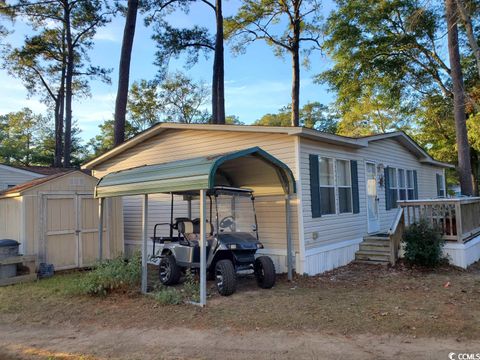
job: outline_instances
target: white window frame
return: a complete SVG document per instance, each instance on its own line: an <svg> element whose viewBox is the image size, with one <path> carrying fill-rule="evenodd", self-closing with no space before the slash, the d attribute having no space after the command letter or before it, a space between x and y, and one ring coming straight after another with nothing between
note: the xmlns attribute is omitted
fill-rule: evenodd
<svg viewBox="0 0 480 360"><path fill-rule="evenodd" d="M319 163L322 158L325 159L329 159L333 161L333 185L321 185L320 180L319 181L319 192L323 186L323 188L334 188L334 201L335 211L332 213L326 213L328 214L321 213L321 217L330 216L340 216L344 215L353 214L353 186L351 178L351 160L343 158L338 158L330 156L326 156L318 155ZM338 183L337 161L345 161L349 167L350 179L350 186L339 186ZM345 188L350 189L350 212L340 212L339 190L338 192L338 188ZM320 164L319 166L319 172L320 170ZM320 210L321 212L321 205Z"/></svg>
<svg viewBox="0 0 480 360"><path fill-rule="evenodd" d="M397 201L414 200L415 196L414 170L415 169L411 169L400 167L389 166L389 169L394 169L394 177L396 182L396 186L394 187L391 186L391 182L389 185L389 190L396 190L397 196ZM399 170L402 170L404 174L403 173L404 183L404 187L400 187L399 176ZM408 175L409 171L412 174L411 187L408 186ZM405 190L406 198L401 200L400 196L400 190ZM398 208L397 202L396 204L392 204L392 209ZM413 195L411 199L409 195L409 190L412 190Z"/></svg>
<svg viewBox="0 0 480 360"><path fill-rule="evenodd" d="M334 165L335 173L335 182L336 200L337 204L336 208L337 212L338 215L349 214L353 214L353 192L351 175L351 161L347 159L337 158L335 158L335 167ZM342 161L347 163L348 171L348 172L350 176L349 178L350 186L338 185L338 181L337 180L338 176L337 165L337 161ZM346 212L340 212L340 194L338 190L339 188L343 188L350 189L350 211Z"/></svg>
<svg viewBox="0 0 480 360"><path fill-rule="evenodd" d="M320 163L321 159L328 159L332 160L333 166L333 184L331 185L322 185L320 179L321 175L319 174L319 190L321 194L321 188L333 188L334 190L334 204L335 208L333 213L322 213L321 207L321 203L320 206L320 214L322 217L325 216L333 216L337 214L338 212L337 198L336 181L336 160L334 157L326 156L319 155L319 171L320 173ZM322 197L320 195L320 201L322 201Z"/></svg>
<svg viewBox="0 0 480 360"><path fill-rule="evenodd" d="M445 173L443 172L436 172L435 180L436 184L437 196L439 198L445 198L447 197L446 190L446 186L445 181L446 183L445 177ZM438 188L437 175L441 177L441 181L440 183L442 187L440 188ZM438 191L443 191L443 197L439 197L438 193L440 192Z"/></svg>
<svg viewBox="0 0 480 360"><path fill-rule="evenodd" d="M412 169L406 169L405 171L406 181L405 186L406 184L407 196L407 200L414 200L415 198L415 187L414 174L414 170ZM408 173L410 172L412 178L411 179L411 187L409 187L408 182ZM412 198L410 198L409 193L410 189L411 190L413 195Z"/></svg>

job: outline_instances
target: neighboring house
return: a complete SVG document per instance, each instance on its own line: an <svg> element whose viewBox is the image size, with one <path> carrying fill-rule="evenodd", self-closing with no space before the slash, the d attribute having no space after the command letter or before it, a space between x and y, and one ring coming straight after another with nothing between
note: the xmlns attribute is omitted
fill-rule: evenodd
<svg viewBox="0 0 480 360"><path fill-rule="evenodd" d="M52 175L68 171L68 169L60 168L49 167L39 166L16 166L4 164L0 164L0 191L11 188L19 184L46 176Z"/></svg>
<svg viewBox="0 0 480 360"><path fill-rule="evenodd" d="M297 273L317 274L347 264L354 260L360 245L369 235L388 231L398 216L397 200L433 199L445 196L445 169L452 166L433 159L417 144L403 132L397 132L360 138L348 138L299 127L278 127L184 124L163 123L156 125L103 155L85 164L82 168L92 170L94 177L101 178L110 173L131 168L229 152L258 146L287 165L294 174L296 182L296 193L291 203L291 227L294 247L295 269ZM282 197L260 196L255 199L261 240L265 246L264 252L273 258L279 271L285 271L286 246L285 207ZM141 245L141 200L137 197L123 197L125 248L129 251ZM152 229L155 223L169 221L168 197L164 195L153 195L150 202L148 226ZM175 216L186 216L186 204L179 204L175 209ZM480 245L473 251L480 256ZM245 169L253 174L256 169Z"/></svg>

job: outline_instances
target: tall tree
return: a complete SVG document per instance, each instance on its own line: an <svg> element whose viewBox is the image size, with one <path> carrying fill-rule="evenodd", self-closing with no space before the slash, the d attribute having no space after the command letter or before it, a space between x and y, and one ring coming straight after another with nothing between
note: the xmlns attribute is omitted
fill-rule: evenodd
<svg viewBox="0 0 480 360"><path fill-rule="evenodd" d="M100 133L94 137L89 140L86 146L88 151L87 159L93 158L98 156L113 148L115 146L114 144L115 120L108 120L101 124L99 126ZM128 139L138 133L139 129L126 120L125 127L125 138Z"/></svg>
<svg viewBox="0 0 480 360"><path fill-rule="evenodd" d="M292 72L291 103L291 126L299 126L300 120L299 106L300 92L300 57L302 44L307 43L311 45L303 49L304 62L308 64L308 55L314 50L320 50L320 3L316 0L293 0L289 1L277 0L244 0L236 15L226 19L226 38L237 38L235 49L242 52L247 44L259 40L265 41L268 45L273 46L276 55L283 56L287 53L291 56Z"/></svg>
<svg viewBox="0 0 480 360"><path fill-rule="evenodd" d="M134 38L136 25L136 21L139 3L139 0L128 0L125 18L125 24L120 58L119 71L119 76L114 119L115 124L114 129L114 146L118 145L124 142L125 138L125 131L126 113L128 96L130 69L130 65Z"/></svg>
<svg viewBox="0 0 480 360"><path fill-rule="evenodd" d="M448 49L451 71L451 75L454 104L454 114L456 134L456 138L458 157L458 170L460 183L462 194L467 195L473 195L472 173L470 160L470 146L468 140L468 136L466 123L464 86L460 55L457 23L458 19L458 11L455 0L445 0L445 15L447 23L448 37Z"/></svg>
<svg viewBox="0 0 480 360"><path fill-rule="evenodd" d="M212 112L211 123L225 124L225 105L224 82L224 40L222 0L215 0L215 3L205 0L199 0L212 10L215 16L215 27L216 31L213 37L206 27L194 26L191 28L177 28L173 27L167 22L163 20L164 13L180 10L188 12L191 4L196 0L151 0L146 2L145 11L151 13L146 19L147 24L154 24L155 33L153 37L157 44L156 64L160 67L160 75L165 74L168 68L168 65L171 58L179 58L181 54L187 54L187 66L191 66L197 62L201 52L206 55L213 51L214 57L212 73Z"/></svg>
<svg viewBox="0 0 480 360"><path fill-rule="evenodd" d="M473 11L478 5L472 1L468 3L464 0L456 0L456 6L458 10L458 14L461 21L465 29L469 45L470 46L474 56L479 77L480 77L480 47L478 43L478 40L475 34L474 23L472 16Z"/></svg>
<svg viewBox="0 0 480 360"><path fill-rule="evenodd" d="M66 0L17 0L9 3L0 4L0 11L25 22L38 33L31 37L27 37L24 46L9 53L9 60L13 60L10 69L13 73L20 74L28 90L35 94L42 87L42 93L46 93L45 100L53 102L53 111L56 121L56 164L61 154L61 131L64 123L63 150L63 165L68 168L71 164L72 134L72 104L74 95L82 95L89 94L88 79L96 77L109 82L108 71L102 68L89 65L88 50L94 45L92 40L97 28L106 24L109 20L108 16L111 12L104 0L86 0L82 1ZM40 87L34 83L41 83Z"/></svg>

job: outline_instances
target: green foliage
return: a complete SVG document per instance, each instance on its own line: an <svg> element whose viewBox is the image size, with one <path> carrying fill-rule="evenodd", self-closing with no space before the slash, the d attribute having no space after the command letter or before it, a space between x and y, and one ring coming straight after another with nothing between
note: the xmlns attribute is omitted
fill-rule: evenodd
<svg viewBox="0 0 480 360"><path fill-rule="evenodd" d="M87 158L91 158L100 155L113 148L114 140L114 120L108 120L103 123L99 125L100 134L89 140L86 146L88 150ZM127 140L138 133L139 129L128 121L126 121L125 128L125 139Z"/></svg>
<svg viewBox="0 0 480 360"><path fill-rule="evenodd" d="M318 102L307 102L300 110L300 126L311 128L324 132L331 133L336 133L337 129L337 121L335 115L328 107ZM253 125L269 126L291 126L291 106L287 106L280 109L278 113L274 114L266 114L256 121L255 121Z"/></svg>
<svg viewBox="0 0 480 360"><path fill-rule="evenodd" d="M444 243L439 230L431 226L431 224L425 219L421 219L420 221L409 226L405 231L403 240L405 244L405 258L409 263L422 266L433 267L439 265L443 259L442 251Z"/></svg>
<svg viewBox="0 0 480 360"><path fill-rule="evenodd" d="M141 255L137 252L132 258L127 260L122 257L118 257L114 259L102 261L96 265L92 271L86 273L79 281L77 285L78 292L84 294L100 296L104 296L113 291L121 289L131 290L139 286L141 279Z"/></svg>
<svg viewBox="0 0 480 360"><path fill-rule="evenodd" d="M145 129L161 121L166 122L195 123L207 123L211 117L204 108L209 99L209 90L203 82L196 82L191 78L181 72L177 72L166 76L160 83L142 80L133 84L129 95L128 108L129 121L141 130Z"/></svg>
<svg viewBox="0 0 480 360"><path fill-rule="evenodd" d="M156 301L163 305L178 305L183 303L183 299L182 295L177 289L168 287L162 287L161 289L154 293L154 297Z"/></svg>

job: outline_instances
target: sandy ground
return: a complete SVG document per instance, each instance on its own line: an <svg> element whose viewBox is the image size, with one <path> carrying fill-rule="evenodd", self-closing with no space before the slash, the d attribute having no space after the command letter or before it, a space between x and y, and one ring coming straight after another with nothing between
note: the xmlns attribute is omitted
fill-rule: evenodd
<svg viewBox="0 0 480 360"><path fill-rule="evenodd" d="M63 325L54 327L34 326L0 325L0 360L27 359L83 359L87 360L108 359L248 359L428 359L447 359L450 352L460 353L469 352L480 353L480 341L459 341L455 339L440 339L366 335L344 336L314 333L275 331L254 331L244 332L227 329L207 330L191 330L182 328L160 329L119 329Z"/></svg>

